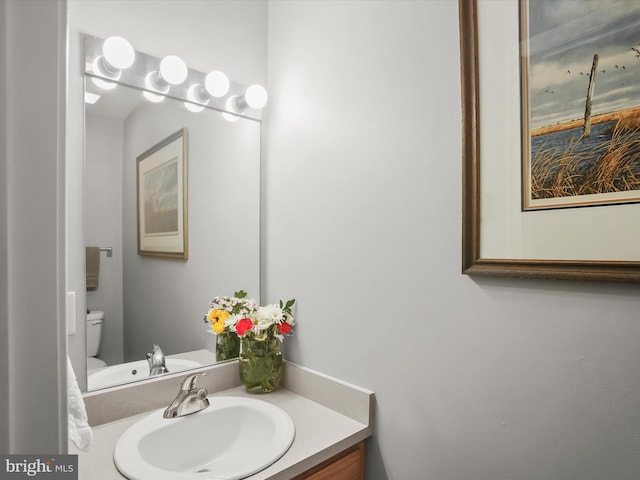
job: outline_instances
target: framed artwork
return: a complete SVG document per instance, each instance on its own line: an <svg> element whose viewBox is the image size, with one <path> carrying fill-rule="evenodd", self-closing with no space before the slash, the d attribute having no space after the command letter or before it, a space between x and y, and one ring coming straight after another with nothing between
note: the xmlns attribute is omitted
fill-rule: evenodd
<svg viewBox="0 0 640 480"><path fill-rule="evenodd" d="M635 118L634 109L640 106L637 87L627 83L626 73L640 67L639 36L630 43L626 31L640 31L640 9L637 2L598 0L587 2L530 0L526 1L459 0L463 127L462 273L478 275L628 282L640 282L640 208L638 190L634 177L638 176ZM604 179L592 180L590 176L603 153L612 149L620 149L623 167ZM549 150L551 159L545 166L547 178L539 175L541 152ZM553 133L566 132L573 128L581 130L575 139L552 138ZM601 144L590 155L577 158L576 154L591 147L590 142ZM585 113L590 108L590 136L584 133ZM602 192L591 191L604 182L610 185ZM570 190L581 185L582 190Z"/></svg>
<svg viewBox="0 0 640 480"><path fill-rule="evenodd" d="M166 138L137 157L137 206L138 228L138 255L144 255L184 259L188 259L188 210L187 205L188 183L187 129L183 128Z"/></svg>
<svg viewBox="0 0 640 480"><path fill-rule="evenodd" d="M549 2L537 0L520 0L523 137L523 209L528 210L546 208L561 208L640 201L640 89L637 84L640 73L640 2L603 0L585 3L554 0L553 7Z"/></svg>

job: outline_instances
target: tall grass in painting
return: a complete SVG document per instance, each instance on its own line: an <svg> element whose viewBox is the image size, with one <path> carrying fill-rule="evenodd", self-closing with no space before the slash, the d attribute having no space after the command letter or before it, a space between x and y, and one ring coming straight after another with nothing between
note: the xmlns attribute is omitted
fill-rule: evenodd
<svg viewBox="0 0 640 480"><path fill-rule="evenodd" d="M548 147L545 143L534 152L531 164L531 199L541 199L640 190L640 117L620 119L606 134L610 141L594 143L592 148L584 150L584 137L575 137L562 147Z"/></svg>

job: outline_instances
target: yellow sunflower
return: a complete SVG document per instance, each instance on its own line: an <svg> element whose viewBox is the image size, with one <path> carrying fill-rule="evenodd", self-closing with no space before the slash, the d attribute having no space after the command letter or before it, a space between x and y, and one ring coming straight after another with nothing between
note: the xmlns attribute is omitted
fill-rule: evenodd
<svg viewBox="0 0 640 480"><path fill-rule="evenodd" d="M208 314L207 317L211 323L211 327L213 332L217 334L223 333L225 328L225 321L230 316L229 312L222 310L215 309L211 309Z"/></svg>

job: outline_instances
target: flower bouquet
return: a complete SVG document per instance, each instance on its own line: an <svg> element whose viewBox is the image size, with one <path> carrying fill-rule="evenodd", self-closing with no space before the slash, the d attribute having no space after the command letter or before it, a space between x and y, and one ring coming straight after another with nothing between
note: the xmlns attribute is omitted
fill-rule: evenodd
<svg viewBox="0 0 640 480"><path fill-rule="evenodd" d="M240 319L252 316L258 310L258 305L252 300L247 298L247 293L241 290L230 296L217 296L210 303L208 312L205 316L204 321L210 325L211 332L217 335L216 342L216 361L223 361L239 357L240 342L235 330L234 326Z"/></svg>
<svg viewBox="0 0 640 480"><path fill-rule="evenodd" d="M282 376L282 341L284 336L291 333L292 328L295 323L291 310L296 301L292 299L285 303L257 306L252 302L247 302L242 313L231 313L227 315L220 313L220 308L212 308L206 318L211 324L212 331L231 332L240 340L239 359L239 371L241 380L249 392L256 393L264 393L273 391L279 386ZM234 298L242 300L244 296L238 297L243 291L234 294Z"/></svg>

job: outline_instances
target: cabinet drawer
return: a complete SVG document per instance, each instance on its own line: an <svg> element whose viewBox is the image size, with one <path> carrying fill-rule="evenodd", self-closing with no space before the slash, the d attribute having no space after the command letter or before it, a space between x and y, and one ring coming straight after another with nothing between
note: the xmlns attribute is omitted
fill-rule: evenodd
<svg viewBox="0 0 640 480"><path fill-rule="evenodd" d="M338 454L317 466L292 479L294 480L364 480L365 460L365 450L364 441Z"/></svg>

